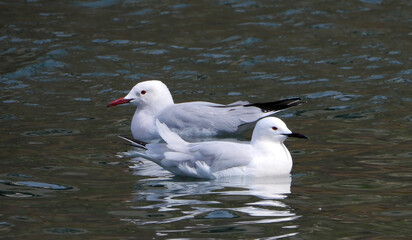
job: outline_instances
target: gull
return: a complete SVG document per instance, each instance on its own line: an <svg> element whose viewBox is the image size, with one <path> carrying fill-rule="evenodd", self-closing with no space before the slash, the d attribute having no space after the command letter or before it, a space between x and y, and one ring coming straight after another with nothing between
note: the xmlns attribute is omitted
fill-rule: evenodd
<svg viewBox="0 0 412 240"><path fill-rule="evenodd" d="M143 151L136 151L136 156L142 157L151 161L159 165L165 169L178 176L206 179L216 179L236 176L259 177L285 175L290 174L293 165L290 153L284 144L286 137L308 138L300 133L292 132L281 119L274 117L267 117L258 121L254 129L250 143L242 143L223 141L208 141L192 143L185 141L176 133L170 130L167 125L156 119L156 128L159 134L166 143L145 143L141 141L135 141L125 138L124 139L128 141L134 146L139 148Z"/></svg>
<svg viewBox="0 0 412 240"><path fill-rule="evenodd" d="M240 126L255 122L262 118L273 114L283 109L298 105L302 103L301 98L291 98L278 101L262 103L250 103L246 101L240 101L226 105L208 102L200 101L180 103L175 104L168 88L164 83L158 80L148 80L136 84L126 96L115 100L109 103L106 107L110 107L122 104L129 103L136 107L136 109L131 124L131 131L134 138L146 141L151 141L161 139L156 128L156 119L166 124L172 131L176 132L183 137L210 137L224 133L233 133L237 132Z"/></svg>

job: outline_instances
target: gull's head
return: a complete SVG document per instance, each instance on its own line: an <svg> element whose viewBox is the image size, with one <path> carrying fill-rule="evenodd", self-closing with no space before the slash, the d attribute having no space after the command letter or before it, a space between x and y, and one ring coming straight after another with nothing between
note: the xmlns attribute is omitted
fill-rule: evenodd
<svg viewBox="0 0 412 240"><path fill-rule="evenodd" d="M262 119L257 122L252 136L252 141L262 140L267 141L282 142L288 137L292 137L303 138L307 139L307 137L302 134L291 131L281 119L274 117L267 117Z"/></svg>
<svg viewBox="0 0 412 240"><path fill-rule="evenodd" d="M151 107L154 108L160 108L174 103L171 94L169 90L165 84L158 80L150 80L148 81L144 81L136 84L126 96L115 100L109 103L107 107L115 106L120 104L129 103L139 108Z"/></svg>

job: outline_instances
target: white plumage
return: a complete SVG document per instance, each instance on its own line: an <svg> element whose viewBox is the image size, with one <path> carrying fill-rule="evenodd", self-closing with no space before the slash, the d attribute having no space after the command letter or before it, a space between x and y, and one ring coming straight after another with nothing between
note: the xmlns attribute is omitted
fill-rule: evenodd
<svg viewBox="0 0 412 240"><path fill-rule="evenodd" d="M268 117L258 121L253 132L252 138L250 143L240 143L220 141L215 141L192 143L186 142L176 133L171 131L165 124L156 119L156 128L160 136L167 143L157 143L143 144L140 142L132 144L145 150L136 153L137 155L152 161L156 163L165 169L179 176L193 177L198 178L213 179L232 176L248 176L255 177L281 175L289 174L292 168L292 159L290 154L283 142L289 136L293 137L306 138L304 135L291 132L283 121L274 117Z"/></svg>

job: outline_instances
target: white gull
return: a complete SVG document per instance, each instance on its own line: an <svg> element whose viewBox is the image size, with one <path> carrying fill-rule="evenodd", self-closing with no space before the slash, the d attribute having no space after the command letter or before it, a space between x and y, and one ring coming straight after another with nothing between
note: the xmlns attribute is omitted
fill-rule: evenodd
<svg viewBox="0 0 412 240"><path fill-rule="evenodd" d="M157 119L168 126L172 131L176 132L183 137L209 137L223 133L233 133L238 131L239 126L254 122L262 118L273 114L283 109L298 105L302 103L301 98L291 98L278 101L262 103L250 103L246 101L240 101L226 105L201 101L180 103L175 104L169 90L165 84L158 80L150 80L137 83L126 96L115 100L109 103L107 107L115 106L120 104L129 103L137 107L133 117L131 125L131 131L134 138L146 141L156 140L160 138L156 128L156 121Z"/></svg>
<svg viewBox="0 0 412 240"><path fill-rule="evenodd" d="M136 152L136 155L152 161L169 171L178 176L211 179L236 176L243 176L258 177L284 175L289 174L292 168L292 158L288 150L284 144L284 140L289 137L307 138L303 134L291 132L283 121L275 117L267 117L258 121L254 129L250 143L239 143L223 141L209 141L193 143L186 142L176 133L171 131L165 124L156 119L156 124L157 130L161 137L166 143L146 143L139 141L135 141L124 138L135 146L145 150Z"/></svg>

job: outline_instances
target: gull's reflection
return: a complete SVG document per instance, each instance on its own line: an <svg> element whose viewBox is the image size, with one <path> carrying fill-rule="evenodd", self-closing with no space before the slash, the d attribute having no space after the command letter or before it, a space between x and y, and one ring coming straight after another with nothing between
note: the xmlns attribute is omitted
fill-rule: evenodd
<svg viewBox="0 0 412 240"><path fill-rule="evenodd" d="M282 228L295 231L296 226L292 221L299 218L283 200L291 193L291 175L284 176L259 178L234 177L207 181L177 178L157 165L145 160L143 165L138 163L131 167L136 175L148 177L137 182L132 203L136 205L132 207L133 211L137 211L136 218L128 218L122 219L139 225L172 223L187 219L196 219L196 226L185 226L185 230L190 229L203 228L215 226L213 221L217 219L226 219L225 224L240 226L248 226L256 224L262 225L264 224L283 223ZM296 232L289 233L292 237Z"/></svg>

